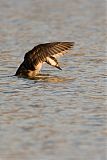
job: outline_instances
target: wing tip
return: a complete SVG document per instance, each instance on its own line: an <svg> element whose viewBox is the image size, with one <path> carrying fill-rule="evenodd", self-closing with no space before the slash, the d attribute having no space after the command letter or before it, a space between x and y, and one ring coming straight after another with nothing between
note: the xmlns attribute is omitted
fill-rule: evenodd
<svg viewBox="0 0 107 160"><path fill-rule="evenodd" d="M74 46L75 44L75 42L64 42L71 46Z"/></svg>
<svg viewBox="0 0 107 160"><path fill-rule="evenodd" d="M75 42L70 42L71 46L74 46L75 44Z"/></svg>
<svg viewBox="0 0 107 160"><path fill-rule="evenodd" d="M59 42L59 43L68 47L68 48L72 48L75 44L75 42L70 42L66 41L64 42Z"/></svg>

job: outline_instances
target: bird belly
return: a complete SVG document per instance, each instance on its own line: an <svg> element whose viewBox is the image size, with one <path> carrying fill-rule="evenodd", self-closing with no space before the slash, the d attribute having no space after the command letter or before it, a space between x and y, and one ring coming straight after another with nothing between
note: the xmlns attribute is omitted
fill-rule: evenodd
<svg viewBox="0 0 107 160"><path fill-rule="evenodd" d="M39 74L40 69L41 71L42 65L44 63L37 63L39 64L35 66L36 73L37 71Z"/></svg>
<svg viewBox="0 0 107 160"><path fill-rule="evenodd" d="M37 77L35 76L38 75L41 69L42 65L42 63L39 63L39 64L35 66L35 70L28 70L28 77L35 78L33 77Z"/></svg>

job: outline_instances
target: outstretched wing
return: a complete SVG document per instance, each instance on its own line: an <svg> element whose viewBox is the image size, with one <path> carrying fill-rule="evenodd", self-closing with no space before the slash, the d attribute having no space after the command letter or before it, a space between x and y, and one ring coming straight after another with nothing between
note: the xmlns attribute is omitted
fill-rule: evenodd
<svg viewBox="0 0 107 160"><path fill-rule="evenodd" d="M25 54L24 60L24 64L27 69L31 70L35 70L37 65L40 63L41 63L45 62L47 57L51 57L52 56L56 58L58 56L60 56L64 54L68 50L74 46L74 42L52 42L54 43L50 43L40 44L36 46L31 50Z"/></svg>

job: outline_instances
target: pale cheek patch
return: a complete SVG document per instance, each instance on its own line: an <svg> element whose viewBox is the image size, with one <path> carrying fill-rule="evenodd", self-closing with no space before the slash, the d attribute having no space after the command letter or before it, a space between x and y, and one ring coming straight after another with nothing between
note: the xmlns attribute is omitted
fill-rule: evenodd
<svg viewBox="0 0 107 160"><path fill-rule="evenodd" d="M48 57L47 58L47 62L53 66L57 65L56 64L56 62L52 59Z"/></svg>

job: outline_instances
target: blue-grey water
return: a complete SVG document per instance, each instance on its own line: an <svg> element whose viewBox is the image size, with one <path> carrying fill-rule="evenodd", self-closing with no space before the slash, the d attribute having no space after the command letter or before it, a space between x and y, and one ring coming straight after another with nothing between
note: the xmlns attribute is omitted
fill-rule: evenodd
<svg viewBox="0 0 107 160"><path fill-rule="evenodd" d="M0 160L107 160L107 143L106 110L106 79L107 75L106 70L106 37L106 2L103 0L0 0ZM75 48L70 53L59 59L63 71L60 71L45 64L42 69L42 73L50 75L40 79L31 80L12 76L15 72L22 61L25 53L39 43L51 42L54 41L75 41Z"/></svg>

